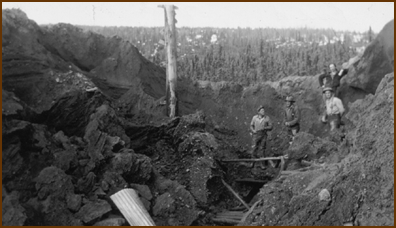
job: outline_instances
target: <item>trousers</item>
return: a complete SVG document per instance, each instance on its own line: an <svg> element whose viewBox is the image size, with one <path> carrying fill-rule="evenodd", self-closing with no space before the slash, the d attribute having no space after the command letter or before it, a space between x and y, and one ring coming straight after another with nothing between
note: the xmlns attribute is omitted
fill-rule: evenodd
<svg viewBox="0 0 396 228"><path fill-rule="evenodd" d="M265 131L259 131L255 133L253 133L252 142L252 157L255 158L259 158L264 157L264 153L266 148L267 134Z"/></svg>

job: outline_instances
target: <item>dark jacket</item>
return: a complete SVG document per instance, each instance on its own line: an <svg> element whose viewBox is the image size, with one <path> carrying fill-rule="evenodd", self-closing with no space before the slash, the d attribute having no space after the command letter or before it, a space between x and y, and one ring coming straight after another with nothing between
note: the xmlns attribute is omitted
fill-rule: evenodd
<svg viewBox="0 0 396 228"><path fill-rule="evenodd" d="M332 79L331 73L324 73L319 76L319 83L321 87L329 87L333 88L341 86L340 85L340 79L348 73L348 69L343 69L342 72L338 70ZM326 79L326 83L324 85L324 79Z"/></svg>
<svg viewBox="0 0 396 228"><path fill-rule="evenodd" d="M298 105L293 104L289 107L287 107L285 108L284 117L285 122L289 122L291 127L299 123L300 115L299 110L297 106Z"/></svg>

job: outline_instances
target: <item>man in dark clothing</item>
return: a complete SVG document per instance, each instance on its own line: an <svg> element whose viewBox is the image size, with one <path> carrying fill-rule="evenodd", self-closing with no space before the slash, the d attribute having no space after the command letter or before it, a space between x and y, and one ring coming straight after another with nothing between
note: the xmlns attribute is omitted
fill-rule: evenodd
<svg viewBox="0 0 396 228"><path fill-rule="evenodd" d="M272 124L270 118L266 115L265 114L265 110L263 106L261 106L257 109L258 113L258 114L253 117L250 125L250 129L253 135L252 140L252 157L255 158L259 158L264 157L264 152L266 148L267 132L268 130L269 132L272 128ZM261 168L265 168L262 162L261 164L260 162Z"/></svg>
<svg viewBox="0 0 396 228"><path fill-rule="evenodd" d="M338 70L337 69L334 63L329 65L330 72L326 72L321 74L319 77L319 83L322 88L329 87L333 89L333 92L336 97L338 97L337 90L337 89L340 85L340 81L342 77L346 75L348 73L348 69L344 69Z"/></svg>
<svg viewBox="0 0 396 228"><path fill-rule="evenodd" d="M288 128L288 132L291 137L290 145L293 140L294 140L294 136L299 132L300 128L299 119L300 121L300 115L299 110L297 106L293 97L294 96L287 96L286 99L286 106L284 114L284 120L285 124Z"/></svg>

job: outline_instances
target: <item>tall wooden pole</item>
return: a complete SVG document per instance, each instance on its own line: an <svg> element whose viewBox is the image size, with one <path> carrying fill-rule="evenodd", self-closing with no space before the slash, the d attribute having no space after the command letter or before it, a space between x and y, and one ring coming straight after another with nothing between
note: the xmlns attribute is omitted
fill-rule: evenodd
<svg viewBox="0 0 396 228"><path fill-rule="evenodd" d="M164 8L165 16L165 33L164 31L167 54L167 69L166 92L166 103L167 115L173 117L177 116L177 95L176 91L177 83L177 65L176 61L177 57L176 44L176 29L175 22L176 24L175 14L175 10L178 7L171 5L161 5L158 7Z"/></svg>

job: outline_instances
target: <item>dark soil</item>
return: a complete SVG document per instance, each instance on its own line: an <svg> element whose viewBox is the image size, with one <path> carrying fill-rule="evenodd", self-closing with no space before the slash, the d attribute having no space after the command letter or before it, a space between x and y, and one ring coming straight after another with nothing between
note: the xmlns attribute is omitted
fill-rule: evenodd
<svg viewBox="0 0 396 228"><path fill-rule="evenodd" d="M356 80L345 82L341 91L342 99L348 100L344 127L333 133L318 120L323 109L321 93L316 76L288 77L276 82L267 82L248 88L232 83L193 82L181 78L178 89L180 116L172 119L165 116L165 107L161 104L165 94L165 70L143 58L133 45L118 38L106 38L97 34L85 32L69 24L40 27L19 10L3 10L2 93L2 225L127 225L126 220L109 197L123 188L132 188L136 190L142 203L157 225L225 225L211 221L216 214L228 210L244 210L243 206L223 184L222 179L250 206L261 199L262 203L239 225L342 225L351 223L355 225L394 225L393 196L394 162L393 158L394 76L386 67L391 59L388 26L372 45L387 44L380 50L374 46L367 49L372 60L370 72L380 66L379 78L367 80L364 58L350 71L359 73L359 82L374 82L378 85L356 84ZM225 163L224 159L247 158L251 139L248 129L250 121L258 105L264 105L274 125L274 129L270 132L265 156L288 156L284 172L280 173L280 163L275 168L266 163L266 169L261 169L258 164L250 168L251 163ZM286 130L283 126L283 99L288 94L294 94L301 111L301 131L290 146ZM325 188L331 197L324 200L317 195ZM249 178L263 183L248 183Z"/></svg>

